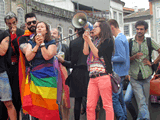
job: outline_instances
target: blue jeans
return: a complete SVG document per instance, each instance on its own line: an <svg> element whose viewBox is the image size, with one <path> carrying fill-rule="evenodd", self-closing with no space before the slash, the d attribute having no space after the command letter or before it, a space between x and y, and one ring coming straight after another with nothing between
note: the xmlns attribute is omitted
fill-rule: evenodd
<svg viewBox="0 0 160 120"><path fill-rule="evenodd" d="M131 79L130 81L132 86L133 91L138 105L138 111L139 109L138 114L137 120L143 120L141 119L150 120L150 117L148 108L149 96L150 89L150 85L151 75L150 77L144 80L136 80L132 78Z"/></svg>
<svg viewBox="0 0 160 120"><path fill-rule="evenodd" d="M128 110L130 113L133 119L134 120L138 119L137 118L137 114L135 109L132 103L132 98L134 94L133 95L133 91L132 88L131 83L129 83L126 90L124 98L124 101Z"/></svg>
<svg viewBox="0 0 160 120"><path fill-rule="evenodd" d="M127 119L127 115L126 106L124 100L123 89L123 84L122 83L125 77L121 77L121 87L122 89L119 91L121 92L115 93L112 92L112 94L113 106L115 115L118 120L126 120Z"/></svg>

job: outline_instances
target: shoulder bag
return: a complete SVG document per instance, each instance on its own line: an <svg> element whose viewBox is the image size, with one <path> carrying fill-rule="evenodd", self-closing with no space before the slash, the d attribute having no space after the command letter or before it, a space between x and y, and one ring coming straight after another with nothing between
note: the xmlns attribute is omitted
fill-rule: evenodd
<svg viewBox="0 0 160 120"><path fill-rule="evenodd" d="M119 89L120 89L120 85L121 79L118 74L113 71L112 74L108 74L107 71L105 72L110 76L111 80L112 90L112 92L117 93L118 93ZM100 58L99 59L100 61L104 67L106 69L106 67L103 62L102 62ZM108 61L107 60L107 62L108 62Z"/></svg>
<svg viewBox="0 0 160 120"><path fill-rule="evenodd" d="M150 95L160 96L160 74L156 74L154 76L150 81ZM157 73L158 69L158 67L156 72Z"/></svg>

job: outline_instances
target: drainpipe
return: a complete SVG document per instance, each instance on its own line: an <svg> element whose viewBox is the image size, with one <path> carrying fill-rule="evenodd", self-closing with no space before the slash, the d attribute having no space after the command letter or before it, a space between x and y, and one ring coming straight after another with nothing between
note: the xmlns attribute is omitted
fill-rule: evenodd
<svg viewBox="0 0 160 120"><path fill-rule="evenodd" d="M11 1L13 0L10 0L10 11L12 11L11 5Z"/></svg>
<svg viewBox="0 0 160 120"><path fill-rule="evenodd" d="M150 14L153 15L152 2L150 0L149 4Z"/></svg>

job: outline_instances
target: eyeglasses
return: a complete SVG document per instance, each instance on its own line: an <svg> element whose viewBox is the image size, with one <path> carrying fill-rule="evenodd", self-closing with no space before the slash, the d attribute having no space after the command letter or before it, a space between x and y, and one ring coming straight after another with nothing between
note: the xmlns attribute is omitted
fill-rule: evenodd
<svg viewBox="0 0 160 120"><path fill-rule="evenodd" d="M31 25L31 23L36 24L36 21L31 21L26 23L28 24L26 25Z"/></svg>
<svg viewBox="0 0 160 120"><path fill-rule="evenodd" d="M93 26L93 30L94 29L100 26Z"/></svg>

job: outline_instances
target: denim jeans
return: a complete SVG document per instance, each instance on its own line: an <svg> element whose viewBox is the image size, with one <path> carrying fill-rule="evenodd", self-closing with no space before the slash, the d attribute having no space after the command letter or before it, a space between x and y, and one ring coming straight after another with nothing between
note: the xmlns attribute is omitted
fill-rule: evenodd
<svg viewBox="0 0 160 120"><path fill-rule="evenodd" d="M148 107L149 98L150 86L151 75L150 77L144 80L136 80L132 78L131 78L130 82L131 81L132 88L136 99L138 106L138 111L139 109L138 114L137 120L143 120L141 119L150 120L150 116L149 113L150 115Z"/></svg>
<svg viewBox="0 0 160 120"><path fill-rule="evenodd" d="M132 97L134 96L132 88L131 83L129 83L126 90L124 98L124 101L128 110L130 113L133 119L134 120L138 119L137 118L137 114L135 109L132 103Z"/></svg>
<svg viewBox="0 0 160 120"><path fill-rule="evenodd" d="M113 106L115 115L118 120L126 120L127 119L127 115L126 106L124 100L123 89L123 84L122 83L125 77L121 77L121 87L122 89L119 91L121 92L115 93L112 92L112 94Z"/></svg>

